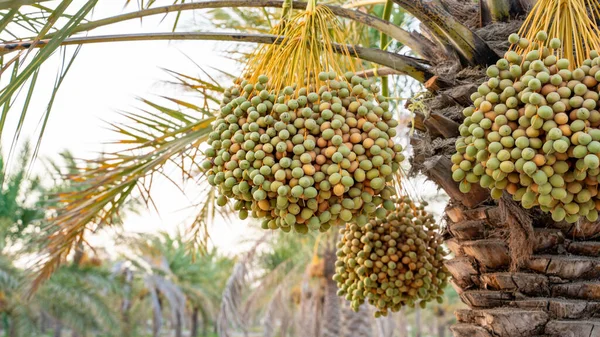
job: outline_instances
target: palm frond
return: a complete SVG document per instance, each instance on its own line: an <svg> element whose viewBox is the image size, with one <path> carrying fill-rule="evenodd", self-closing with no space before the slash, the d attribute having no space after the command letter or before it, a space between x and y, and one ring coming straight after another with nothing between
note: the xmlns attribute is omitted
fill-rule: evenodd
<svg viewBox="0 0 600 337"><path fill-rule="evenodd" d="M38 331L36 323L36 313L31 306L26 305L26 303L16 302L11 310L10 314L11 320L11 324L13 324L14 332L13 336L18 337L27 337L35 335Z"/></svg>
<svg viewBox="0 0 600 337"><path fill-rule="evenodd" d="M250 265L254 260L257 247L261 245L267 236L263 236L261 239L257 240L254 246L236 262L232 272L227 281L222 295L220 309L216 324L218 336L227 337L232 336L231 331L231 325L246 332L246 325L240 312L244 289L247 287L247 277Z"/></svg>
<svg viewBox="0 0 600 337"><path fill-rule="evenodd" d="M73 37L78 33L85 32L90 23L87 19L99 0L87 0L83 2L74 2L70 0L60 1L55 4L45 5L46 0L0 0L0 42L5 43L6 48L0 51L0 75L10 71L13 77L7 84L0 88L0 135L7 132L5 124L9 113L19 113L18 122L13 134L12 149L17 142L27 115L29 104L33 98L39 72L42 67L63 44L67 38ZM48 98L48 107L41 117L36 149L33 155L37 154L50 114L53 103L62 82L79 51L79 46L75 51L69 53L63 48L62 66L58 73L56 83ZM136 12L151 10L158 4L153 0L140 2ZM169 12L176 14L173 31L178 27L181 10L175 8ZM27 87L24 102L21 106L15 104L22 90ZM187 0L173 0L172 5L185 5ZM13 53L10 57L5 59L4 54ZM125 5L129 4L131 0L126 0Z"/></svg>
<svg viewBox="0 0 600 337"><path fill-rule="evenodd" d="M50 275L53 269L70 251L74 242L90 231L94 231L106 225L113 225L113 219L136 191L147 206L153 205L151 193L153 177L158 174L174 182L166 171L173 166L182 172L182 180L193 178L192 173L200 171L198 165L203 156L199 146L208 138L213 111L191 104L180 105L180 109L173 109L146 99L140 99L148 108L132 113L122 112L126 123L110 123L112 130L119 134L121 139L114 142L127 148L106 154L98 159L85 161L87 167L70 178L79 187L69 192L58 194L55 199L58 208L48 227L56 229L51 231L47 239L47 250L38 282Z"/></svg>
<svg viewBox="0 0 600 337"><path fill-rule="evenodd" d="M245 330L245 326L240 318L239 309L243 295L243 290L245 286L249 260L245 258L237 262L230 277L227 282L222 298L221 306L217 323L217 331L219 336L226 337L232 336L230 330L230 324L242 329Z"/></svg>
<svg viewBox="0 0 600 337"><path fill-rule="evenodd" d="M36 73L44 62L49 59L56 49L58 49L63 41L70 36L75 28L81 23L96 4L97 0L87 0L74 15L70 16L68 20L56 33L53 37L44 42L44 48L38 50L25 67L21 69L16 62L22 57L26 58L33 49L19 52L17 56L13 57L13 72L16 76L4 87L0 89L0 106L5 108L0 119L0 136L2 134L7 115L10 110L5 107L10 106L14 94L29 80L32 75ZM40 29L36 37L31 44L32 47L37 46L45 35L54 27L57 22L65 13L71 2L72 1L62 1L54 10L49 18ZM6 70L9 65L4 65L0 73ZM30 96L32 91L30 89ZM52 96L54 98L55 92Z"/></svg>
<svg viewBox="0 0 600 337"><path fill-rule="evenodd" d="M282 282L275 289L274 294L269 301L266 312L263 319L264 333L264 337L275 337L276 335L278 322L280 327L280 335L286 335L286 328L290 323L292 319L292 314L289 305L291 301L286 293L288 290L289 284Z"/></svg>
<svg viewBox="0 0 600 337"><path fill-rule="evenodd" d="M179 287L175 284L166 278L157 275L149 276L152 284L156 287L157 291L161 294L163 298L167 299L169 306L172 321L176 321L177 317L182 317L184 316L186 304L187 300L185 295Z"/></svg>
<svg viewBox="0 0 600 337"><path fill-rule="evenodd" d="M52 314L71 327L79 331L84 331L91 329L111 330L119 324L107 295L120 293L110 273L96 267L82 268L74 266L62 267L40 289L35 295L36 302L41 304L42 308Z"/></svg>

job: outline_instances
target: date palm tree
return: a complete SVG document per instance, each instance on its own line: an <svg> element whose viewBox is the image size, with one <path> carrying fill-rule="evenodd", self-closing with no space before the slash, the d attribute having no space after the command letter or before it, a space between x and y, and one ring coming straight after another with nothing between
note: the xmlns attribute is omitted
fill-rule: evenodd
<svg viewBox="0 0 600 337"><path fill-rule="evenodd" d="M180 234L171 235L164 233L153 235L139 235L123 238L120 242L130 253L124 254L122 262L117 264L119 271L132 271L131 288L129 292L127 309L130 311L134 308L144 311L144 307L152 308L153 326L153 335L158 336L162 327L165 314L175 331L175 336L182 336L185 326L189 327L191 336L198 336L201 327L203 337L207 335L209 325L216 320L217 310L225 282L233 265L233 261L214 250L205 253L195 252L191 254L186 247L184 238ZM141 321L125 320L123 333L131 334ZM144 321L147 317L131 312L122 312L122 317L138 317Z"/></svg>
<svg viewBox="0 0 600 337"><path fill-rule="evenodd" d="M424 174L446 192L451 199L447 209L447 245L455 256L446 264L453 277L452 282L469 309L457 311L458 322L452 329L455 336L591 336L600 331L600 324L595 319L599 306L600 247L595 239L600 231L600 223L583 222L576 226L561 222L557 223L540 213L526 211L507 198L499 203L489 200L489 192L476 187L465 195L451 179L450 156L462 117L460 111L471 104L469 96L485 76L482 69L495 62L508 48L506 37L517 30L534 0L392 0L388 1L354 1L343 6L339 3L328 4L333 13L345 21L368 27L366 31L381 36L381 46L361 45L361 40L336 42L354 45L353 56L379 66L375 69L364 71L363 76L381 76L386 93L389 85L385 77L400 74L421 83L427 94L408 102L415 114L413 126L416 131L411 140L414 149L413 170ZM50 242L49 263L43 271L46 277L72 246L70 239L84 235L86 225L93 217L109 218L137 187L146 192L144 181L154 174L160 174L165 164L174 158L195 160L199 145L206 137L214 111L209 103L200 106L185 104L190 115L154 104L155 112L132 116L132 120L148 128L143 130L119 126L118 130L131 137L129 144L144 153L137 156L115 153L95 170L85 176L86 182L103 189L90 188L57 217L66 235L56 237ZM13 78L0 93L0 104L5 107L4 116L12 96L27 80L34 84L39 67L50 54L62 46L115 41L130 41L154 39L186 39L268 43L278 42L278 37L262 33L233 32L182 32L109 36L82 36L95 28L149 15L219 8L278 8L285 4L296 9L306 8L306 3L274 0L215 0L199 2L175 1L171 6L155 7L155 2L148 2L148 7L126 14L94 21L85 21L96 2L89 0L68 17L66 8L72 1L64 1L53 10L47 9L38 1L17 1L17 5L32 4L41 11L52 11L55 18L64 15L67 23L57 28L57 21L44 22L40 17L25 21L21 8L0 3L4 15L0 27L5 34L11 24L19 23L34 27L31 39L24 35L8 38L0 46L6 69L14 69ZM391 23L389 14L396 5L421 23L417 30ZM194 87L207 102L217 102L222 87L210 79ZM387 48L387 38L398 42L410 56ZM7 55L31 53L27 67L17 67L20 58ZM369 10L373 3L386 3L379 17ZM210 196L202 214L212 214ZM183 173L190 174L197 168L182 166ZM61 72L56 89L64 76ZM63 70L67 70L70 63L66 61ZM30 50L44 46L36 52Z"/></svg>
<svg viewBox="0 0 600 337"><path fill-rule="evenodd" d="M42 198L46 190L56 188L62 184L58 181L50 188L41 183L39 177L27 173L31 155L30 148L26 145L17 155L9 170L4 156L0 156L0 161L2 168L2 187L0 191L0 229L2 238L0 256L0 314L2 315L4 332L10 337L31 336L39 332L37 322L42 315L52 317L55 322L55 336L60 336L63 327L79 331L111 332L111 328L118 324L112 313L111 303L107 299L117 294L116 286L107 270L99 265L74 263L73 259L63 266L30 298L25 297L25 291L32 277L30 271L18 267L15 261L24 260L34 251L32 247L39 237L44 211Z"/></svg>

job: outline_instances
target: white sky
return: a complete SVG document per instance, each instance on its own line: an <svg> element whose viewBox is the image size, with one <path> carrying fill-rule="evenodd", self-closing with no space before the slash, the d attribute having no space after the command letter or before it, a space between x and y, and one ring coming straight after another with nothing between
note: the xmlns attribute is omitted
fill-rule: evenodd
<svg viewBox="0 0 600 337"><path fill-rule="evenodd" d="M155 95L183 95L159 83L170 77L160 68L165 68L193 75L199 74L199 70L188 57L201 66L214 66L232 73L239 71L234 62L222 57L220 51L232 45L207 41L148 41L150 42L107 43L84 46L65 80L55 101L40 151L40 157L54 157L64 149L70 149L77 157L92 158L96 152L106 148L102 144L115 138L115 134L108 130L102 120L114 122L120 120L117 111L122 110L131 111L140 106L135 97L151 98ZM153 198L160 212L142 209L140 215L129 215L126 219L125 230L131 232L151 232L159 230L175 231L179 227L188 223L193 215L188 208L191 202L168 181L159 179L153 186ZM40 74L35 94L36 100L31 103L28 119L21 139L35 138L40 117L46 108L47 98L54 83L60 60L59 55L55 55L46 65ZM256 224L238 221L232 224L220 221L211 226L210 233L215 244L226 252L235 253L248 248L248 244L240 244L241 240L260 235ZM164 16L145 17L142 22L134 20L94 30L91 35L152 32L167 32L171 30L175 16ZM124 0L101 0L94 11L93 19L99 19L117 14L121 11ZM193 13L188 11L181 16L179 30L190 31L199 28L199 11ZM19 111L15 109L10 115L3 135L4 153L11 142ZM107 235L94 239L93 244L101 246L108 242ZM434 204L435 213L440 214L445 201ZM190 197L194 197L194 186L190 185L186 187ZM157 5L170 4L173 0L158 0ZM43 167L38 159L35 169L39 172ZM433 184L429 184L424 190L433 191ZM4 86L7 80L6 76L0 82ZM83 0L75 0L76 6ZM68 49L74 51L74 46Z"/></svg>

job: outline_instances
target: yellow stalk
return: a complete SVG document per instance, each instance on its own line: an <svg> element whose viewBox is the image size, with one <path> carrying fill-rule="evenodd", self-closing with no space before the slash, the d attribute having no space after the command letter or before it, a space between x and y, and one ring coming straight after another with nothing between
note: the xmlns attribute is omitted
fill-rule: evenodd
<svg viewBox="0 0 600 337"><path fill-rule="evenodd" d="M549 48L550 40L554 38L560 39L563 47L553 52L560 58L567 58L572 68L582 65L585 60L589 58L591 50L600 50L600 30L596 23L597 19L600 18L600 3L594 0L538 0L519 30L518 35L530 41L528 48L522 48L515 44L510 48L521 55L525 55L536 47L534 42L538 43L538 48L542 51L544 47ZM536 34L540 31L544 31L549 35L545 42L536 41Z"/></svg>
<svg viewBox="0 0 600 337"><path fill-rule="evenodd" d="M280 90L287 86L295 86L296 91L303 87L318 89L318 74L323 71L333 71L340 75L348 71L356 72L356 64L344 43L349 38L341 24L331 10L325 6L318 5L316 0L308 1L306 10L295 14L288 18L284 24L280 23L273 28L270 34L277 35L280 39L279 43L259 47L250 58L243 77L251 81L256 81L259 75L267 75L270 80L270 87ZM344 46L341 53L336 53L335 42Z"/></svg>

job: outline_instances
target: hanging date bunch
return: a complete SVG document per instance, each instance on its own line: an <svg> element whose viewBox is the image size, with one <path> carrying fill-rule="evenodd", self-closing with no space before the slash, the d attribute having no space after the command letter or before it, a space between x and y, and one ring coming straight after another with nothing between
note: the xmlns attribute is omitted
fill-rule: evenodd
<svg viewBox="0 0 600 337"><path fill-rule="evenodd" d="M395 209L382 219L374 219L364 226L353 224L347 224L345 229L340 230L341 238L338 244L335 280L338 284L338 294L351 301L352 308L356 311L366 298L370 304L376 307L375 316L387 315L390 311L396 312L404 305L412 305L419 303L422 307L430 300L442 300L443 290L447 283L449 273L443 264L445 252L442 246L443 239L439 233L439 228L435 223L432 215L424 210L425 203L416 204L407 196L395 201Z"/></svg>
<svg viewBox="0 0 600 337"><path fill-rule="evenodd" d="M509 37L511 48L502 59L487 69L488 81L481 84L471 98L475 104L463 111L465 117L456 146L457 153L452 156L454 181L460 182L461 191L468 192L474 183L490 189L493 198L500 198L505 190L525 208L539 207L550 213L555 221L575 222L583 216L592 221L597 220L600 203L598 192L598 176L600 172L600 114L598 110L600 71L600 33L593 17L589 18L587 13L598 14L598 3L578 0L574 1L539 1L518 33Z"/></svg>
<svg viewBox="0 0 600 337"><path fill-rule="evenodd" d="M306 233L310 230L325 231L333 225L343 225L348 222L363 225L375 216L384 217L387 211L395 208L391 198L395 192L391 182L403 159L402 147L394 142L398 123L389 109L389 103L379 93L379 88L370 81L354 75L354 63L348 50L333 41L344 41L339 24L328 8L310 1L306 10L285 19L274 29L280 36L281 43L260 47L249 62L244 76L236 82L235 86L225 91L220 113L213 124L206 152L207 160L202 164L210 183L220 191L217 203L222 207L230 201L242 220L250 216L262 220L262 228Z"/></svg>

